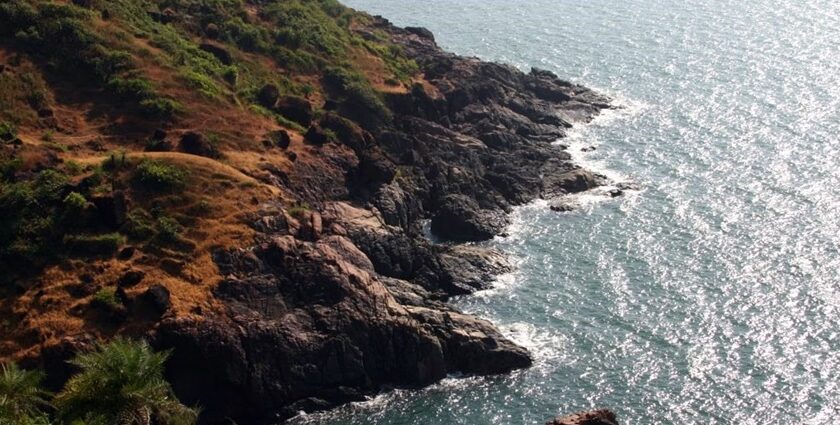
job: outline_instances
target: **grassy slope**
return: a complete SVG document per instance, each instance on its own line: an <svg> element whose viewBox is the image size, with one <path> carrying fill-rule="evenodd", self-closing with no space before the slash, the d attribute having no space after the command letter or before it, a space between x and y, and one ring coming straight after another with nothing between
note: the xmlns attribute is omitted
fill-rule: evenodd
<svg viewBox="0 0 840 425"><path fill-rule="evenodd" d="M148 276L128 293L141 293L150 283L163 283L172 291L174 312L185 315L217 307L208 292L218 273L209 255L214 246L247 246L254 236L246 221L248 214L275 204L279 209L294 202L294 195L250 177L264 175L264 164L290 169L289 154L264 147L262 142L270 132L285 128L293 133L289 151L298 153L299 161L317 163L319 154L302 146L301 128L279 114L257 106L257 93L265 84L274 84L284 93L308 98L319 114L325 99L353 95L374 108L383 108L378 91L403 91L416 78L417 66L377 34L362 37L351 29L367 18L330 0L90 0L86 1L0 0L0 208L0 336L0 358L34 354L42 343L83 331L105 336L142 331L150 324L135 320L116 325L97 316L89 307L93 298L109 299L121 274L129 268L145 271ZM143 153L155 128L165 128L173 140L186 131L201 131L221 153L219 160L177 153ZM129 199L128 221L119 225L102 224L101 205L120 191ZM128 245L140 250L130 260L118 260L114 254ZM202 44L212 44L230 54L228 62L201 48ZM326 90L323 81L333 78L344 84L338 93ZM184 266L173 272L172 263Z"/></svg>

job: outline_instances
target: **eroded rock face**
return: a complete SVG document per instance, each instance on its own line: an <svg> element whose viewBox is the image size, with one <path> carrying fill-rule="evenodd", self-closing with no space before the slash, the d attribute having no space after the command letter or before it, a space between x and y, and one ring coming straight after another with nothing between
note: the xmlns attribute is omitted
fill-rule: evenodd
<svg viewBox="0 0 840 425"><path fill-rule="evenodd" d="M291 235L277 236L251 250L234 250L218 252L216 261L226 278L217 287L216 296L229 310L219 317L174 318L163 322L155 336L156 347L175 349L168 367L169 376L181 401L205 405L204 419L209 423L228 417L243 423L266 423L295 413L301 407L325 408L364 397L386 387L428 385L453 372L487 374L502 373L531 364L528 352L504 339L490 323L457 312L441 304L429 306L405 306L396 301L366 255L344 236L328 235L316 241L303 241Z"/></svg>

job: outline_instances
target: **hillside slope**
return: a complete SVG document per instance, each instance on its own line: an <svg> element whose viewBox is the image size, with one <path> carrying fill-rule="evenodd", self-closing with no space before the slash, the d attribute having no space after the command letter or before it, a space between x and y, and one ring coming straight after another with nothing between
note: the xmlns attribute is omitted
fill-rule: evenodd
<svg viewBox="0 0 840 425"><path fill-rule="evenodd" d="M437 238L455 242L482 241L503 232L509 208L536 198L591 188L601 179L573 165L565 152L551 145L571 124L589 121L609 100L539 69L526 75L510 67L441 52L428 30L402 29L329 0L81 0L70 1L0 0L0 323L0 358L47 371L49 384L57 389L72 372L64 360L97 341L122 336L148 339L157 349L174 349L166 371L178 397L188 405L201 405L203 423L268 423L303 410L325 409L391 387L428 385L451 373L494 374L531 365L527 351L504 338L490 323L453 310L445 299L483 288L508 267L500 254L472 245L435 244L423 235L426 219Z"/></svg>

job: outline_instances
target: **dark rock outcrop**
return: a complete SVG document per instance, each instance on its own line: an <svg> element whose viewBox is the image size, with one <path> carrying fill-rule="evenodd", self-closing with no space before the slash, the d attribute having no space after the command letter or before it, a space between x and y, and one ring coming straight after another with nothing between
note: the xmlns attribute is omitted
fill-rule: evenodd
<svg viewBox="0 0 840 425"><path fill-rule="evenodd" d="M212 158L219 158L221 155L217 147L212 144L205 136L200 133L190 131L182 135L180 142L180 150L185 153Z"/></svg>
<svg viewBox="0 0 840 425"><path fill-rule="evenodd" d="M245 423L267 423L276 418L278 406L305 406L325 408L341 403L361 399L386 387L427 385L453 372L484 374L502 373L530 365L531 360L527 352L504 339L489 322L459 313L440 304L434 307L400 305L378 276L367 256L345 237L334 235L307 242L287 235L275 237L252 250L219 251L215 258L226 279L219 284L216 295L231 310L221 317L169 319L162 323L154 339L158 347L175 349L167 372L181 401L205 405L205 419L211 422L229 417ZM279 411L281 417L294 413L294 408Z"/></svg>
<svg viewBox="0 0 840 425"><path fill-rule="evenodd" d="M506 218L502 211L481 209L473 199L463 195L451 195L443 200L441 205L432 219L431 226L432 231L435 235L448 240L459 241L479 241L489 239L502 231L508 223Z"/></svg>
<svg viewBox="0 0 840 425"><path fill-rule="evenodd" d="M311 103L307 100L301 97L295 96L283 96L283 97L278 98L273 108L282 115L291 120L303 126L308 126L312 121L314 112Z"/></svg>
<svg viewBox="0 0 840 425"><path fill-rule="evenodd" d="M614 413L605 409L600 409L586 412L582 412L558 418L552 421L546 423L546 425L618 425L618 422Z"/></svg>

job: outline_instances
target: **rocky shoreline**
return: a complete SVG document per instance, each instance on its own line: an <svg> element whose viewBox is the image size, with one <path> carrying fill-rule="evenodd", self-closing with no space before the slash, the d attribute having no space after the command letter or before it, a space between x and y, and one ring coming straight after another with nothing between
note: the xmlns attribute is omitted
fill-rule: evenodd
<svg viewBox="0 0 840 425"><path fill-rule="evenodd" d="M291 189L301 208L291 212L268 204L252 221L260 235L256 246L216 251L214 259L224 277L214 291L218 311L165 318L149 336L156 349L173 349L167 376L181 402L203 406L202 423L272 424L304 411L324 410L392 388L427 386L451 374L498 374L532 365L528 351L508 340L490 322L458 312L446 303L447 298L486 288L495 276L509 269L502 255L473 245L435 244L425 236L423 226L428 220L435 238L455 243L487 240L504 231L511 208L532 200L588 190L600 184L598 177L572 163L568 154L552 144L573 125L587 122L610 105L607 98L538 69L525 74L512 67L459 56L440 50L430 32L421 28L400 29L379 17L358 32L371 38L383 32L419 64L426 78L406 93L387 94L386 104L393 113L392 120L352 98L324 106L329 111L307 132L307 141L329 159L316 167L299 160L294 175L277 170L274 177ZM337 134L337 141L324 143L318 128Z"/></svg>

